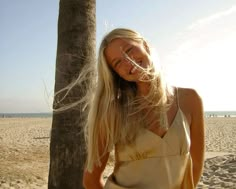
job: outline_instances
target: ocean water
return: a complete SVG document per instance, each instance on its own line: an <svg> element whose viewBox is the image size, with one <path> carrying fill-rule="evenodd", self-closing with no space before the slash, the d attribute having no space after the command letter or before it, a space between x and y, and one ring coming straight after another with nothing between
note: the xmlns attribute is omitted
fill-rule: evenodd
<svg viewBox="0 0 236 189"><path fill-rule="evenodd" d="M205 113L205 117L236 117L236 111L206 111Z"/></svg>
<svg viewBox="0 0 236 189"><path fill-rule="evenodd" d="M3 117L10 118L19 118L17 117L21 118L25 117L32 118L43 118L52 117L52 113L48 112L44 112L46 113L0 113L0 118L5 118ZM205 116L206 117L236 117L236 111L208 111L204 112Z"/></svg>

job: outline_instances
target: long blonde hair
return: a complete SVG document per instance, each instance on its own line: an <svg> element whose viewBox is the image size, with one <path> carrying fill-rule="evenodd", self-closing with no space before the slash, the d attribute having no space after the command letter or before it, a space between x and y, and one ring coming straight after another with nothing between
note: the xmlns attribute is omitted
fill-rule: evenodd
<svg viewBox="0 0 236 189"><path fill-rule="evenodd" d="M143 119L145 119L145 115L142 117L138 116L143 109L149 106L154 107L159 116L158 120L160 124L164 125L162 117L166 111L168 98L171 96L171 92L163 80L160 70L156 69L154 62L152 66L155 69L148 69L154 71L150 80L150 91L148 95L144 97L136 97L136 87L135 83L125 81L108 66L106 59L104 55L104 51L109 43L114 39L119 38L125 38L141 42L145 45L148 53L151 54L150 49L145 40L140 34L130 29L119 28L113 30L104 37L101 43L99 50L97 66L97 76L95 79L95 84L90 92L92 92L89 97L88 108L88 115L85 130L85 135L87 147L87 159L86 168L88 171L92 171L95 165L101 166L101 159L107 152L111 151L115 144L120 143L128 144L133 142L141 126L142 127L146 127L142 123Z"/></svg>

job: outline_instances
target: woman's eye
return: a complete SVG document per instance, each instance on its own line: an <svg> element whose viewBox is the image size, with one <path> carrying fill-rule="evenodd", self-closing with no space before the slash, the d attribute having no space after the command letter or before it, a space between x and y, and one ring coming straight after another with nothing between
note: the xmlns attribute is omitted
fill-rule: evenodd
<svg viewBox="0 0 236 189"><path fill-rule="evenodd" d="M128 54L132 51L133 47L129 47L125 52L127 54Z"/></svg>
<svg viewBox="0 0 236 189"><path fill-rule="evenodd" d="M121 62L121 60L117 60L114 64L114 67L117 67Z"/></svg>

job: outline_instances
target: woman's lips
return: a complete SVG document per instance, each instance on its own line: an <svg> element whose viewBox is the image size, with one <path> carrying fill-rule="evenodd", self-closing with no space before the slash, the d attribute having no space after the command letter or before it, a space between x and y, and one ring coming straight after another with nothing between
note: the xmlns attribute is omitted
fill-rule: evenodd
<svg viewBox="0 0 236 189"><path fill-rule="evenodd" d="M131 69L130 74L133 74L137 69L137 67L135 66Z"/></svg>

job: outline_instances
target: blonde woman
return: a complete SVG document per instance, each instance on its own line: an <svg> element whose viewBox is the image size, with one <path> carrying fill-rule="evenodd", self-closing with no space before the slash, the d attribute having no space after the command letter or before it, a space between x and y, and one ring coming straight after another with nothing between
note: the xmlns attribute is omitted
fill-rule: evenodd
<svg viewBox="0 0 236 189"><path fill-rule="evenodd" d="M106 35L100 45L97 69L96 88L89 104L89 112L86 126L87 156L87 160L85 168L83 181L85 189L158 189L191 189L196 187L201 175L204 158L204 132L203 109L201 99L195 90L186 88L168 87L164 82L159 63L153 58L151 50L148 44L145 40L139 33L129 29L117 28ZM102 174L106 166L109 155L114 146L115 154L115 165L113 173L110 175L105 184L103 183Z"/></svg>

